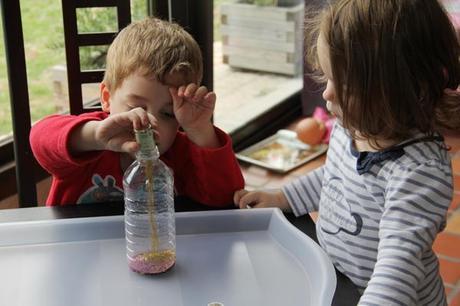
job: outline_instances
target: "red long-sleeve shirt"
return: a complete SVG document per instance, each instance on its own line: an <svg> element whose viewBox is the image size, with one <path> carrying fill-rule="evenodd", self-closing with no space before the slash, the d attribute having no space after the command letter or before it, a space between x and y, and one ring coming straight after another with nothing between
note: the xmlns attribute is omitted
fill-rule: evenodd
<svg viewBox="0 0 460 306"><path fill-rule="evenodd" d="M30 136L30 141L33 152L38 161L53 177L52 185L46 202L47 206L82 203L114 201L123 199L123 190L122 181L123 173L120 163L120 153L111 151L94 151L72 156L68 150L69 138L73 129L87 121L94 120L103 120L109 115L104 112L93 112L77 116L69 115L52 115L36 123L32 128ZM160 156L161 160L173 170L175 186L177 195L183 195L205 205L217 207L232 203L233 193L244 186L243 177L233 151L230 137L222 131L216 128L216 132L221 146L217 148L205 148L199 147L190 141L184 133L178 132L175 141L169 150Z"/></svg>

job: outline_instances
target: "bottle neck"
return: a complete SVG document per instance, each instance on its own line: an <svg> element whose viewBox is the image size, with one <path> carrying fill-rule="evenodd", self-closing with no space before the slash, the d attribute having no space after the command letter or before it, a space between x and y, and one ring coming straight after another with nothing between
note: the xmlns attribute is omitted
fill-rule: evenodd
<svg viewBox="0 0 460 306"><path fill-rule="evenodd" d="M140 146L140 148L136 155L137 160L158 159L159 157L159 152L154 139L153 135L153 131L150 127L143 130L136 130L135 133L136 140Z"/></svg>
<svg viewBox="0 0 460 306"><path fill-rule="evenodd" d="M140 149L136 154L136 159L139 161L155 159L158 159L159 157L159 152L156 146L152 149L144 150Z"/></svg>

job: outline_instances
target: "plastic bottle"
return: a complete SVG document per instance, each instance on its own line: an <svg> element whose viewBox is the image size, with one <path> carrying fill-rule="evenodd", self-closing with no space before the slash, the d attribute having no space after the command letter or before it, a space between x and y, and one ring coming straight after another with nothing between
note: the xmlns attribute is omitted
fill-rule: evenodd
<svg viewBox="0 0 460 306"><path fill-rule="evenodd" d="M123 180L125 204L125 229L128 265L134 271L144 274L155 274L165 272L175 264L176 257L175 236L174 195L174 185L172 172L159 158L159 153L153 137L153 130L149 128L145 130L135 131L137 141L140 145L140 149L136 155L136 159L125 171Z"/></svg>

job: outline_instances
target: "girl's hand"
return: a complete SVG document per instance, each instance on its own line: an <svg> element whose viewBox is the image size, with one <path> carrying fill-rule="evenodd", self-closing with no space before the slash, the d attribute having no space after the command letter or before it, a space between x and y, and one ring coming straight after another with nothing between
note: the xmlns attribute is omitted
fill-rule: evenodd
<svg viewBox="0 0 460 306"><path fill-rule="evenodd" d="M154 137L158 140L157 123L156 118L143 109L139 107L126 112L118 113L110 116L104 120L98 121L94 131L94 137L102 149L120 152L134 153L140 149L135 139L134 130L146 129L150 125L154 131Z"/></svg>
<svg viewBox="0 0 460 306"><path fill-rule="evenodd" d="M205 86L198 87L198 85L192 83L185 86L181 86L178 88L169 88L173 99L174 113L179 124L187 134L190 131L195 133L196 132L207 128L212 125L211 121L216 101L216 96L214 92L209 92Z"/></svg>
<svg viewBox="0 0 460 306"><path fill-rule="evenodd" d="M242 209L249 208L277 207L285 211L291 211L288 201L284 194L281 190L276 190L271 192L267 191L256 191L238 190L234 195L234 205Z"/></svg>

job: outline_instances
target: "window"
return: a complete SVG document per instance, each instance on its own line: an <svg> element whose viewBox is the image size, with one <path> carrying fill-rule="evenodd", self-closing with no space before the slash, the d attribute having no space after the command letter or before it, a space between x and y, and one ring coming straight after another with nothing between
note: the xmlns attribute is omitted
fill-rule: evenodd
<svg viewBox="0 0 460 306"><path fill-rule="evenodd" d="M66 63L65 57L62 9L61 0L49 0L38 2L34 0L20 0L21 14L25 49L29 95L32 123L49 114L68 110ZM77 13L79 32L116 31L116 10L112 8L90 8L88 9L78 9ZM3 30L0 25L0 38L2 42L0 49L0 140L10 137L12 132L10 101L8 86L3 39ZM88 69L100 68L105 60L106 46L100 47L85 47L80 49L80 58L83 68ZM147 16L147 5L146 0L131 0L132 19L137 20ZM88 102L98 97L97 85L89 84L83 87L84 102Z"/></svg>
<svg viewBox="0 0 460 306"><path fill-rule="evenodd" d="M302 56L303 52L302 28L304 13L304 5L303 0L292 1L264 1L268 5L259 5L260 1L214 0L214 89L218 98L214 118L215 123L224 130L231 133L244 126L262 114L267 112L301 90L303 86Z"/></svg>
<svg viewBox="0 0 460 306"><path fill-rule="evenodd" d="M258 66L245 67L235 61L241 53L240 46L231 45L234 41L239 39L247 42L251 37L236 38L231 35L236 27L243 32L251 27L250 23L264 17L249 15L243 23L235 26L230 23L236 18L230 16L222 17L222 5L237 1L223 0L175 0L165 1L143 0L131 0L133 20L139 19L147 15L147 11L156 11L159 16L169 17L168 8L172 8L172 18L189 30L203 48L205 67L205 77L204 82L214 88L218 97L215 118L215 124L231 134L237 150L246 146L275 131L293 118L301 113L302 63L294 53L298 49L292 48L281 57L284 62L293 64L291 70L275 71L275 58L280 58L282 52L252 50L247 52L249 56L249 62L259 62ZM32 123L48 114L67 111L66 71L63 33L61 0L49 0L38 9L35 0L20 0L24 36L31 115ZM3 43L0 47L0 112L8 115L0 117L5 127L0 133L6 140L0 144L0 181L5 182L1 189L0 200L15 192L14 161L12 147L10 105L7 87L4 47ZM100 11L78 9L82 24L78 32L106 30L115 13L109 9L100 18ZM103 66L106 48L80 48L80 59L85 68L99 68ZM274 44L269 36L275 31L279 35L285 35L289 41L297 41L302 32L288 31L284 34L276 29L282 22L266 17L266 33L259 34L264 38L258 44ZM83 89L83 102L90 102L99 96L94 84L87 84ZM288 12L285 18L293 24L300 25L294 12ZM214 9L214 49L209 42L212 35L212 9ZM298 0L283 0L293 2L300 4ZM7 171L4 165L9 165Z"/></svg>
<svg viewBox="0 0 460 306"><path fill-rule="evenodd" d="M20 3L21 24L23 36L28 90L14 89L16 93L27 92L29 103L32 123L49 114L67 111L68 107L66 71L64 45L62 0L46 0L46 4L40 1L40 5L32 0L2 2L2 17L7 16L5 21L9 26L11 37L17 32L16 22ZM16 192L15 164L13 151L12 120L8 86L5 49L6 45L2 43L0 47L0 115L0 167L0 180L3 184L0 190L0 200ZM106 20L113 17L113 12L95 12L91 10L82 10L79 14L82 30L97 31L110 23L100 24L101 20ZM97 66L104 54L104 48L89 49L80 49L80 58L89 68ZM140 19L147 15L147 0L131 0L131 11L133 20ZM88 88L83 88L85 102L93 100L99 95L89 83ZM30 164L22 168L31 168L34 164L27 152L19 152L23 159L30 159ZM47 175L43 170L39 170L34 179L39 180ZM3 21L0 29L0 40L4 41ZM14 83L21 83L21 87L25 89L25 83L22 78ZM19 67L14 66L13 70L24 71ZM21 173L26 173L32 169L22 169ZM22 142L28 143L27 137L23 137ZM19 112L28 113L28 109L23 109Z"/></svg>

